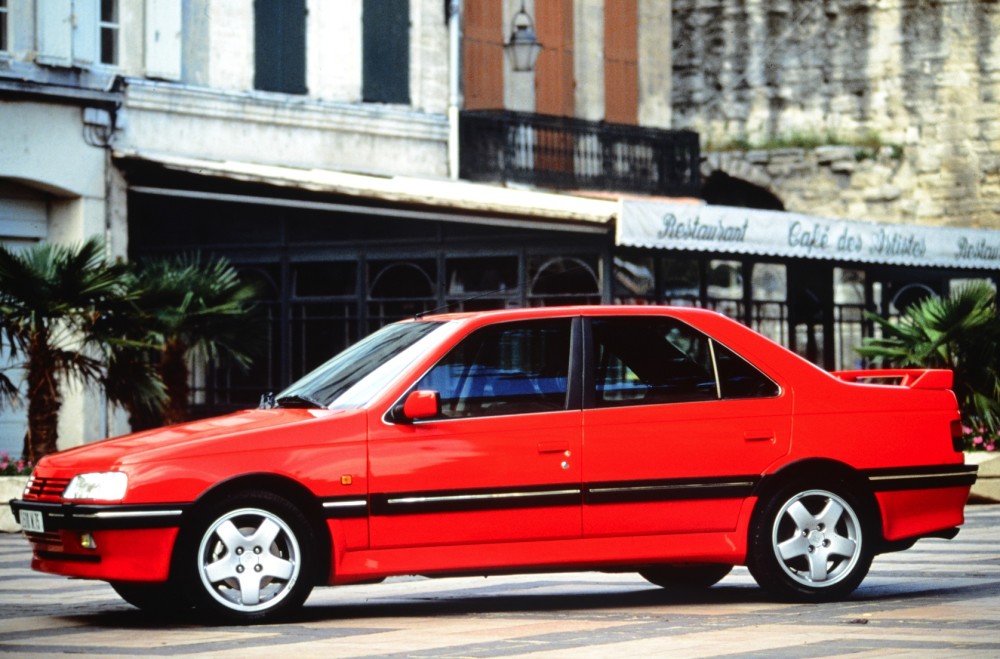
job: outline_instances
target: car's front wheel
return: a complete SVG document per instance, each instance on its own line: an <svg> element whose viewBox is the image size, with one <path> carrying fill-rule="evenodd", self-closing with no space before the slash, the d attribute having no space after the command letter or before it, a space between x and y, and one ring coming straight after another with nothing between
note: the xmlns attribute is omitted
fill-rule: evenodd
<svg viewBox="0 0 1000 659"><path fill-rule="evenodd" d="M748 569L759 584L781 598L802 601L826 601L844 597L856 589L867 574L874 554L874 541L870 520L866 518L866 509L855 496L842 487L810 487L800 484L786 488L765 502L751 530L749 541Z"/></svg>
<svg viewBox="0 0 1000 659"><path fill-rule="evenodd" d="M196 607L216 619L245 623L271 620L298 608L312 590L316 543L310 523L295 506L285 499L267 492L250 492L230 496L203 510L181 544L181 573Z"/></svg>

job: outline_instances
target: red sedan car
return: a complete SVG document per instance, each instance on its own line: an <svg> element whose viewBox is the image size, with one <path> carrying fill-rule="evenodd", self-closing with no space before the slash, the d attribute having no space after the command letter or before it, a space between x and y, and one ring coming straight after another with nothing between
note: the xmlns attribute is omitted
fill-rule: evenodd
<svg viewBox="0 0 1000 659"><path fill-rule="evenodd" d="M240 622L268 620L299 607L314 586L367 582L393 575L491 574L523 571L634 570L660 587L708 588L743 563L759 583L779 598L815 601L845 597L862 582L876 553L906 549L921 537L955 537L976 470L962 463L960 422L949 371L904 370L827 373L745 327L714 312L688 308L604 306L503 311L423 317L390 325L343 352L275 397L273 406L122 437L54 454L40 461L22 499L11 503L33 548L34 570L109 581L127 602L152 610L196 607L209 616Z"/></svg>

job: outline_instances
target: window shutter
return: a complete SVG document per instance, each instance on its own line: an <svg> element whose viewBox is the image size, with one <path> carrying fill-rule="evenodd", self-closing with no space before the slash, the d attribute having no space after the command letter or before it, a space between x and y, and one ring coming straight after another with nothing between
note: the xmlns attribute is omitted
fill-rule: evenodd
<svg viewBox="0 0 1000 659"><path fill-rule="evenodd" d="M36 46L38 54L37 61L42 64L58 66L72 66L72 39L73 35L72 18L72 0L37 0L36 11Z"/></svg>
<svg viewBox="0 0 1000 659"><path fill-rule="evenodd" d="M146 17L145 34L145 71L147 77L169 80L181 80L181 49L182 3L172 0L147 0L145 10Z"/></svg>
<svg viewBox="0 0 1000 659"><path fill-rule="evenodd" d="M73 0L72 5L73 21L72 44L72 58L75 65L91 66L100 62L100 31L99 27L100 9L100 0Z"/></svg>
<svg viewBox="0 0 1000 659"><path fill-rule="evenodd" d="M465 4L463 39L463 77L464 107L469 110L482 109L504 109L503 24L503 7L500 0L478 0Z"/></svg>
<svg viewBox="0 0 1000 659"><path fill-rule="evenodd" d="M409 65L410 29L409 0L363 0L363 100L367 102L399 103L408 104L410 100L409 91Z"/></svg>
<svg viewBox="0 0 1000 659"><path fill-rule="evenodd" d="M306 20L306 0L255 0L255 89L296 94L307 94L305 78Z"/></svg>

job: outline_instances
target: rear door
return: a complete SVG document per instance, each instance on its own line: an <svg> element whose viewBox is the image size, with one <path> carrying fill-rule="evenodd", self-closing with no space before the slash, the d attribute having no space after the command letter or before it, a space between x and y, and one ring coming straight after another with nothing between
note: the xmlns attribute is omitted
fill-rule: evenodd
<svg viewBox="0 0 1000 659"><path fill-rule="evenodd" d="M664 316L594 317L590 323L584 419L584 536L648 534L733 530L742 505L765 468L788 451L790 436L791 398L763 373L718 342L678 320Z"/></svg>

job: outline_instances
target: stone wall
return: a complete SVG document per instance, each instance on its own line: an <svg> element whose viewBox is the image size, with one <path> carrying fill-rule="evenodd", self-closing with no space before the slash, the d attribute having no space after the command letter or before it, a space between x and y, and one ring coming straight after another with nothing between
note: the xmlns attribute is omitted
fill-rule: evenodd
<svg viewBox="0 0 1000 659"><path fill-rule="evenodd" d="M693 128L702 134L703 150L712 155L705 167L720 163L751 173L782 198L790 210L853 218L961 226L1000 227L1000 3L992 0L817 0L673 0L673 116L675 128ZM754 151L751 147L797 143L864 144L863 148L774 149ZM744 146L739 152L728 151L735 143Z"/></svg>

